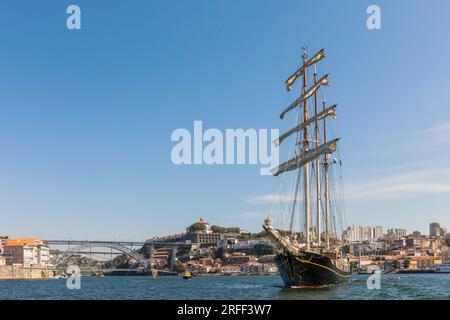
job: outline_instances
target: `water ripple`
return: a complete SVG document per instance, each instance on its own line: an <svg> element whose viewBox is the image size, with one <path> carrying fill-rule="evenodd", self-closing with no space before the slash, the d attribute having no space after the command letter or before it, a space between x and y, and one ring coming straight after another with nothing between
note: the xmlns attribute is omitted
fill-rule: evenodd
<svg viewBox="0 0 450 320"><path fill-rule="evenodd" d="M450 300L448 289L450 285L450 274L387 275L382 275L381 282L381 289L368 290L366 283L368 276L362 275L354 275L348 284L317 289L291 289L283 288L281 280L278 276L249 276L213 277L199 276L186 281L178 277L158 277L155 281L150 277L106 277L102 278L88 277L82 277L80 290L69 290L66 286L66 280L62 279L34 280L6 280L0 281L0 299L68 299L85 299L89 300L108 299L178 299L182 300L191 299L215 299L219 300L242 299L320 299L324 300L339 299L384 300L409 299L445 299Z"/></svg>

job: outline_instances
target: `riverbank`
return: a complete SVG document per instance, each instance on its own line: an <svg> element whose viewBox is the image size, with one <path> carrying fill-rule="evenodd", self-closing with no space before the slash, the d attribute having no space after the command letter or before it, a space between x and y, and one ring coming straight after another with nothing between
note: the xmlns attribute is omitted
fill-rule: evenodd
<svg viewBox="0 0 450 320"><path fill-rule="evenodd" d="M39 279L45 279L54 277L54 272L52 268L40 267L24 267L21 265L4 265L0 267L0 280L8 280Z"/></svg>

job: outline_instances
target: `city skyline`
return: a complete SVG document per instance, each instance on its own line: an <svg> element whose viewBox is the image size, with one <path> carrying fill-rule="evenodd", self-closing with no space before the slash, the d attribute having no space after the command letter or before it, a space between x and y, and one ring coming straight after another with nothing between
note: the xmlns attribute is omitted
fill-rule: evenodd
<svg viewBox="0 0 450 320"><path fill-rule="evenodd" d="M62 238L143 240L149 237L178 232L200 217L219 226L239 226L253 232L261 231L262 220L269 212L277 182L271 176L260 176L258 165L200 166L176 166L170 161L172 131L178 128L192 128L195 120L202 120L206 128L275 128L286 129L289 125L277 119L279 112L292 101L293 95L286 95L283 81L299 64L301 46L307 42L311 53L326 47L328 57L318 72L330 71L330 99L339 103L338 133L341 138L347 225L378 225L428 233L430 221L450 228L450 182L449 151L444 146L450 142L450 117L446 112L450 102L450 67L443 61L450 53L450 45L437 30L445 30L449 3L430 1L409 6L408 2L377 1L382 13L382 30L368 30L366 25L368 1L315 4L311 2L286 1L281 5L268 1L179 3L170 5L140 1L108 7L98 3L78 1L82 11L82 30L70 31L65 27L67 3L56 4L45 2L26 4L18 2L0 5L1 39L6 48L0 52L0 155L0 235ZM321 12L320 21L307 13Z"/></svg>

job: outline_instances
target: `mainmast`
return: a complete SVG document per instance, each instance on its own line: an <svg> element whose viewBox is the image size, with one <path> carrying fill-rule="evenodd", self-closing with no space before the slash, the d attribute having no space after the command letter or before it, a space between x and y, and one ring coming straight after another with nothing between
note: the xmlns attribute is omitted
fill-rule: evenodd
<svg viewBox="0 0 450 320"><path fill-rule="evenodd" d="M319 248L321 245L321 195L320 172L320 158L317 158L315 163L316 175L316 210L317 218L316 216L317 222L317 243ZM318 113L318 102L317 91L314 94L315 118L316 118L315 123L315 145L316 149L319 145L320 139L319 127L317 119ZM316 65L314 65L314 84L317 85L317 72Z"/></svg>
<svg viewBox="0 0 450 320"><path fill-rule="evenodd" d="M309 168L309 163L306 163L303 168L304 172L304 202L305 220L306 248L308 250L310 250L310 227L311 223L310 206L310 201L309 197L310 193ZM304 70L303 75L303 89L302 94L304 95L307 91L307 67L306 69L307 61L307 55L306 51L307 49L306 44L303 48L303 56L302 54ZM303 154L306 154L309 148L309 126L305 126L303 130ZM309 120L308 99L305 99L304 103L303 114L303 122L305 123Z"/></svg>

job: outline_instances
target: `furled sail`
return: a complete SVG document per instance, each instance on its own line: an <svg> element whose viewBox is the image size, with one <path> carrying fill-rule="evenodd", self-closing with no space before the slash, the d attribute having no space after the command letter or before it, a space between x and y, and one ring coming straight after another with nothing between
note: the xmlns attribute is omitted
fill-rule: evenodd
<svg viewBox="0 0 450 320"><path fill-rule="evenodd" d="M299 155L275 168L271 170L271 171L274 176L277 176L282 173L296 169L303 166L307 163L311 161L324 154L329 154L335 152L337 148L337 141L340 139L335 139L310 150L303 154Z"/></svg>
<svg viewBox="0 0 450 320"><path fill-rule="evenodd" d="M280 144L292 134L296 132L298 132L302 130L306 127L310 125L310 124L323 119L328 116L330 116L334 119L336 118L336 114L335 110L337 106L336 104L324 110L320 113L312 117L305 122L291 129L277 138L274 142L275 146Z"/></svg>
<svg viewBox="0 0 450 320"><path fill-rule="evenodd" d="M326 86L329 84L328 75L329 74L326 74L319 80L300 97L296 100L290 105L280 114L280 118L283 119L285 114L297 106L305 101L313 95L322 85Z"/></svg>
<svg viewBox="0 0 450 320"><path fill-rule="evenodd" d="M301 66L298 70L285 81L287 91L291 91L291 86L294 84L298 77L299 77L304 73L305 69L305 68L309 67L318 62L324 58L325 58L325 53L324 49L321 49L321 50L308 61L307 61L305 65Z"/></svg>

